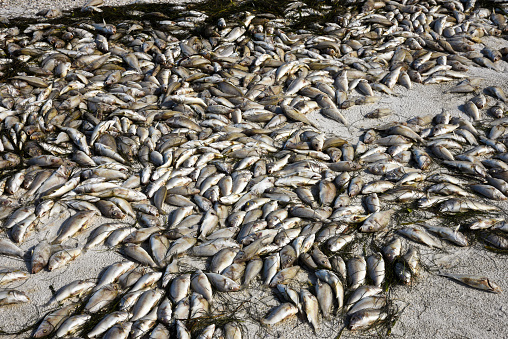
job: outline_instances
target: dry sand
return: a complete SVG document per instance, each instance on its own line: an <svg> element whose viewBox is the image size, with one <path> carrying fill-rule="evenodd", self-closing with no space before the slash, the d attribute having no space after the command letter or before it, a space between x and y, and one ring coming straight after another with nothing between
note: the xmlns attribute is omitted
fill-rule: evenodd
<svg viewBox="0 0 508 339"><path fill-rule="evenodd" d="M89 1L87 0L0 0L0 16L4 16L8 18L31 17L35 17L38 12L42 10L53 9L59 9L63 11L68 11L76 8L80 8ZM104 0L104 6L122 6L137 3L155 3L182 4L194 2L199 2L199 0L182 0L184 1L176 0Z"/></svg>
<svg viewBox="0 0 508 339"><path fill-rule="evenodd" d="M416 244L429 271L423 271L412 286L399 286L393 289L391 296L401 311L391 333L392 338L508 338L508 263L505 255L486 251L479 243L463 249L448 244L441 250L434 250ZM445 84L424 86L417 83L411 91L397 85L395 90L398 96L394 97L384 96L379 104L354 107L344 112L351 125L347 128L317 114L312 115L326 132L337 135L353 142L357 139L363 129L395 120L404 121L413 116L440 113L444 107L455 115L465 116L458 107L473 95L450 94L444 92L459 81ZM8 286L25 292L32 298L29 304L2 307L0 313L0 329L12 333L34 322L52 308L45 306L53 291L77 279L95 279L104 267L123 258L116 253L104 247L98 247L78 257L69 267L50 272L44 270L18 286ZM260 329L247 322L247 337L288 338L334 338L344 325L341 321L324 322L320 331L314 337L309 325L293 317L280 325L267 329ZM0 0L0 15L12 17L34 15L38 10L56 6L66 9L82 5L83 1L26 1ZM483 274L499 284L505 292L501 294L491 294L466 287L437 275L437 263L452 273ZM508 93L508 64L502 61L498 64L503 71L495 71L482 68L472 68L468 75L483 78L482 86L499 85ZM276 306L277 302L264 287L254 286L245 292L251 295L252 300L259 299L256 315L263 316L272 304ZM51 238L57 230L51 226L56 221L50 220L48 226L22 245L22 249L27 250L44 238ZM396 114L379 120L366 120L362 116L378 107L390 107ZM25 262L2 257L0 266L28 269ZM383 336L385 331L351 334L347 330L342 333L342 338ZM490 38L485 42L498 47L507 45L506 40ZM106 1L106 5L129 4L133 1ZM25 335L0 335L0 338L19 338ZM84 233L78 240L83 243L88 233ZM170 3L178 1L150 1ZM56 218L66 218L64 214Z"/></svg>

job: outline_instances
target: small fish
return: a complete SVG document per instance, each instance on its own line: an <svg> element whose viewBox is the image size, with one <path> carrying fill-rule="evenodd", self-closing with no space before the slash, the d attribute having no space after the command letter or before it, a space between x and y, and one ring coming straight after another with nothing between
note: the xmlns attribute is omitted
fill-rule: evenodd
<svg viewBox="0 0 508 339"><path fill-rule="evenodd" d="M349 321L348 325L348 329L352 331L359 330L364 330L374 325L375 323L386 319L387 315L385 312L379 309L363 309L352 314Z"/></svg>
<svg viewBox="0 0 508 339"><path fill-rule="evenodd" d="M464 274L444 273L440 273L440 275L456 280L464 284L474 288L494 293L502 293L502 289L495 283L488 278L483 276Z"/></svg>
<svg viewBox="0 0 508 339"><path fill-rule="evenodd" d="M24 292L11 289L2 289L4 290L0 290L0 306L8 305L12 304L25 303L29 302L29 298L28 297Z"/></svg>
<svg viewBox="0 0 508 339"><path fill-rule="evenodd" d="M312 326L315 332L319 329L319 321L318 316L319 304L317 298L309 291L303 288L300 292L300 296L307 319Z"/></svg>
<svg viewBox="0 0 508 339"><path fill-rule="evenodd" d="M266 317L261 320L261 323L267 325L273 325L289 317L298 313L298 308L290 303L284 303L272 309Z"/></svg>

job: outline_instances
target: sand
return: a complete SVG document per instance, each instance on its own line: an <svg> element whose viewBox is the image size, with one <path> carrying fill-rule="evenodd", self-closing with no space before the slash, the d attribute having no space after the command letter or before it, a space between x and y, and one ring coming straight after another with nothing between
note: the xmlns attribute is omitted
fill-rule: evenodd
<svg viewBox="0 0 508 339"><path fill-rule="evenodd" d="M400 311L391 331L392 338L499 338L508 336L506 324L508 317L508 263L505 255L487 251L479 244L464 248L447 245L440 251L410 242L419 249L425 268L411 286L396 286L390 296ZM415 85L411 91L398 86L394 89L398 96L384 96L378 104L354 107L345 111L345 116L351 123L348 128L316 114L311 115L327 133L337 135L355 143L363 129L392 121L404 121L413 116L440 113L443 108L455 115L465 116L459 108L471 95L445 93L447 89L456 84L458 80L450 83L434 85ZM53 291L77 279L95 279L104 267L123 258L112 250L101 246L81 255L69 267L50 272L44 270L25 282L8 286L25 292L32 298L29 304L2 307L0 313L0 330L12 333L34 323L52 308L46 305ZM340 321L324 322L320 331L314 336L309 325L294 317L279 325L266 329L258 329L252 321L247 321L244 337L288 338L331 338L336 336L344 324ZM81 6L84 1L25 1L0 0L0 15L11 17L33 15L40 10L53 6L65 9ZM492 294L469 288L438 275L439 269L449 272L485 275L497 283L505 291L501 294ZM469 72L470 76L483 78L482 86L499 85L508 93L508 64L502 60L499 64L501 71L472 67ZM278 303L265 288L255 285L241 295L233 297L239 300L248 293L253 300L258 299L258 309L254 313L261 316L272 306ZM66 213L45 221L48 225L22 245L23 250L31 249L39 240L53 237L57 230L51 226L60 218L66 218ZM394 115L383 119L367 120L362 117L377 107L388 107L394 111ZM379 329L379 332L351 333L346 330L342 333L342 338L368 338L386 335L386 329ZM24 261L2 257L0 266L27 269L28 264ZM508 44L502 39L490 38L485 40L486 44L500 47ZM0 338L26 338L25 334L0 334ZM105 1L105 5L129 4L133 1ZM89 232L85 232L76 240L83 244ZM173 1L150 1L168 3ZM106 221L98 219L97 224Z"/></svg>
<svg viewBox="0 0 508 339"><path fill-rule="evenodd" d="M83 7L88 1L78 0L20 0L22 1L14 0L0 0L0 15L8 18L31 17L35 17L39 11L51 9L59 9L64 12ZM182 4L194 2L199 2L199 0L183 0L185 1L174 0L104 0L104 6L122 6L137 3L155 3Z"/></svg>

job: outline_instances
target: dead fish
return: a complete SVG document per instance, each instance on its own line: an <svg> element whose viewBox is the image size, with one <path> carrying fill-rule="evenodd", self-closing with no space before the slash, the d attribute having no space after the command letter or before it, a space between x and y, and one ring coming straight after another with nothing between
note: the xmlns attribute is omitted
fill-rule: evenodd
<svg viewBox="0 0 508 339"><path fill-rule="evenodd" d="M311 293L305 289L300 290L300 296L307 319L312 326L315 332L319 327L319 323L318 314L319 304L317 298Z"/></svg>
<svg viewBox="0 0 508 339"><path fill-rule="evenodd" d="M372 119L376 119L383 118L389 116L393 114L393 111L389 108L379 108L365 115L366 118Z"/></svg>
<svg viewBox="0 0 508 339"><path fill-rule="evenodd" d="M290 303L284 303L271 310L267 316L260 321L266 325L273 325L289 317L298 313L298 308Z"/></svg>
<svg viewBox="0 0 508 339"><path fill-rule="evenodd" d="M352 314L349 321L348 329L353 331L356 330L363 330L368 328L374 325L375 323L386 319L387 315L385 312L379 309L364 309Z"/></svg>
<svg viewBox="0 0 508 339"><path fill-rule="evenodd" d="M0 306L8 305L12 304L25 303L29 302L29 298L28 297L24 292L11 289L3 289L5 290L0 290Z"/></svg>
<svg viewBox="0 0 508 339"><path fill-rule="evenodd" d="M456 280L464 284L474 288L494 293L501 293L502 291L500 287L489 279L487 277L464 274L444 273L440 273L440 275Z"/></svg>

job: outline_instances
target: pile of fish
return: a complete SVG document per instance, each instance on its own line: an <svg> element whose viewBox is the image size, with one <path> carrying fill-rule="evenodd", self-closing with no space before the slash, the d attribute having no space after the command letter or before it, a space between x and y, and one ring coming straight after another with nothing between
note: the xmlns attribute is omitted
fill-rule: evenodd
<svg viewBox="0 0 508 339"><path fill-rule="evenodd" d="M261 284L277 292L281 303L262 318L261 324L270 326L297 314L317 331L326 319L342 317L349 330L365 330L389 317L387 272L403 285L413 283L421 269L419 252L412 241L435 249L470 245L470 234L477 234L490 247L508 250L508 227L496 202L508 198L508 118L504 117L506 98L501 87L479 88L478 80L465 76L469 66L499 69L508 49L474 49L485 35L499 36L508 30L505 15L475 5L475 1L367 1L355 12L356 4L332 22L312 23L312 30L290 30L298 18L329 13L337 4L325 4L314 10L301 1L288 4L284 18L267 13L239 13L210 24L205 13L175 6L181 17L169 21L162 13L140 13L151 20L111 23L82 20L73 24L45 23L0 28L0 147L1 254L28 259L29 272L10 268L0 269L0 306L30 302L30 294L4 286L33 277L42 270L60 270L86 251L109 248L122 254L126 259L106 267L96 281L78 279L58 290L47 302L55 308L40 321L32 337L81 335L90 338L190 337L189 320L209 320L198 338L241 338L241 326L232 322L216 330L214 308L216 296ZM404 123L381 123L363 134L360 142L322 132L314 117L317 113L347 126L345 111L355 105L375 104L399 85L411 89L413 83L429 84L460 80L449 92L477 94L465 103L460 117L445 111L435 116L417 116ZM440 273L484 291L499 293L502 289L486 277ZM410 207L425 212L429 221L403 226L395 220ZM443 215L471 213L472 218L460 229L439 223ZM390 110L374 106L368 118L378 118L391 114ZM34 235L52 234L32 247L24 246ZM373 244L364 252L351 245L365 238ZM187 257L196 263L191 272L178 266ZM297 281L303 277L314 282L304 287ZM203 36L190 35L197 27L203 27ZM8 75L12 67L22 67L16 75Z"/></svg>

